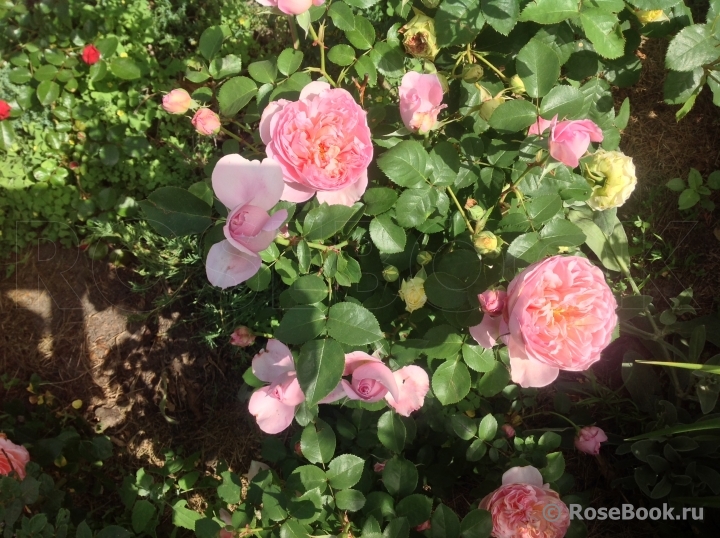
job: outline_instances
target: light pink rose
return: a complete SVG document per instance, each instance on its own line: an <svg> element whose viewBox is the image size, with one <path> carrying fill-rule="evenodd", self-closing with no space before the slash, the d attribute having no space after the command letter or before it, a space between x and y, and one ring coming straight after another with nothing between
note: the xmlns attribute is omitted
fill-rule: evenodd
<svg viewBox="0 0 720 538"><path fill-rule="evenodd" d="M228 511L224 509L219 509L219 517L223 522L226 526L232 526L232 516ZM221 529L219 534L219 538L233 538L236 534L232 531L226 528Z"/></svg>
<svg viewBox="0 0 720 538"><path fill-rule="evenodd" d="M373 157L373 150L366 112L357 104L350 93L343 89L331 89L328 83L316 81L309 84L302 90L299 100L294 102L283 100L271 102L264 110L260 123L260 135L266 146L267 155L278 162L282 168L285 187L281 199L292 202L304 202L317 193L319 203L337 204L350 206L361 198L367 186L367 169Z"/></svg>
<svg viewBox="0 0 720 538"><path fill-rule="evenodd" d="M410 130L424 134L433 129L436 124L439 112L448 106L442 104L443 94L443 89L437 74L421 74L410 70L404 75L399 89L400 107L400 113L405 126Z"/></svg>
<svg viewBox="0 0 720 538"><path fill-rule="evenodd" d="M184 114L190 107L193 101L189 93L183 89L174 89L163 97L162 106L167 113L174 114Z"/></svg>
<svg viewBox="0 0 720 538"><path fill-rule="evenodd" d="M207 108L199 108L197 111L191 121L197 132L202 135L209 136L215 135L219 132L221 125L219 116L214 112Z"/></svg>
<svg viewBox="0 0 720 538"><path fill-rule="evenodd" d="M30 460L30 456L26 448L22 445L18 445L3 437L0 437L0 475L8 476L14 471L21 480L25 478L26 474L25 467Z"/></svg>
<svg viewBox="0 0 720 538"><path fill-rule="evenodd" d="M283 188L282 171L278 164L268 158L263 161L248 161L236 153L220 158L212 173L212 185L216 196L230 211L223 231L226 239L210 247L206 263L206 273L210 283L223 289L240 284L256 274L261 264L261 260L257 253L268 247L278 233L278 229L287 217L287 211L283 209L278 211L271 216L266 212L278 203Z"/></svg>
<svg viewBox="0 0 720 538"><path fill-rule="evenodd" d="M488 290L478 295L478 299L480 303L481 309L485 314L493 315L494 316L502 314L507 298L507 292L500 290Z"/></svg>
<svg viewBox="0 0 720 538"><path fill-rule="evenodd" d="M508 439L512 439L516 434L516 433L513 427L509 424L502 424L501 428L503 432Z"/></svg>
<svg viewBox="0 0 720 538"><path fill-rule="evenodd" d="M493 527L492 536L496 538L564 538L570 524L569 510L555 491L551 490L548 484L544 484L540 473L534 466L514 467L503 473L502 486L481 500L479 508L491 512Z"/></svg>
<svg viewBox="0 0 720 538"><path fill-rule="evenodd" d="M400 395L397 383L392 371L379 359L363 352L357 351L345 355L345 365L343 376L352 376L350 382L344 379L339 384L328 396L319 403L330 403L345 397L355 400L359 400L367 402L376 402L382 399L389 393L399 402Z"/></svg>
<svg viewBox="0 0 720 538"><path fill-rule="evenodd" d="M615 299L600 270L584 258L573 256L554 256L529 266L513 279L508 288L507 304L502 316L484 316L481 324L470 328L470 334L484 347L490 348L501 335L508 348L513 381L524 387L543 387L555 380L560 370L583 371L599 360L602 350L610 343L617 320Z"/></svg>
<svg viewBox="0 0 720 538"><path fill-rule="evenodd" d="M306 399L299 385L291 352L286 346L277 340L271 338L264 349L253 358L252 367L253 374L261 380L271 384L258 389L252 394L249 403L249 411L256 418L259 428L266 433L275 434L284 430L291 424L295 414L296 407Z"/></svg>
<svg viewBox="0 0 720 538"><path fill-rule="evenodd" d="M384 396L387 402L398 414L408 417L414 411L420 409L423 405L425 396L429 390L429 378L427 372L419 366L412 365L408 365L394 372L393 373L399 392L399 397L396 401L392 394L388 393Z"/></svg>
<svg viewBox="0 0 720 538"><path fill-rule="evenodd" d="M374 464L373 469L375 473L382 473L386 465L386 463L384 462L379 462Z"/></svg>
<svg viewBox="0 0 720 538"><path fill-rule="evenodd" d="M581 429L575 439L574 443L576 448L582 452L592 455L598 455L601 447L601 443L606 442L608 439L606 434L601 428L593 426L589 426Z"/></svg>
<svg viewBox="0 0 720 538"><path fill-rule="evenodd" d="M231 334L230 343L232 345L240 347L247 347L252 345L255 341L255 335L248 327L244 326L240 326Z"/></svg>
<svg viewBox="0 0 720 538"><path fill-rule="evenodd" d="M283 13L289 15L299 15L309 10L312 5L318 6L324 4L324 0L257 0L258 3L264 6L277 8Z"/></svg>
<svg viewBox="0 0 720 538"><path fill-rule="evenodd" d="M414 528L414 530L418 532L422 532L431 528L431 524L430 520L427 520Z"/></svg>
<svg viewBox="0 0 720 538"><path fill-rule="evenodd" d="M531 126L528 135L539 135L549 128L550 129L549 152L553 158L573 168L579 166L579 159L585 154L591 142L602 142L603 138L602 130L591 120L568 120L557 123L557 115L551 120L545 120L539 117L536 123Z"/></svg>
<svg viewBox="0 0 720 538"><path fill-rule="evenodd" d="M255 460L251 460L251 462L247 473L243 474L243 475L248 481L252 481L257 474L262 471L270 469L268 465L264 463Z"/></svg>

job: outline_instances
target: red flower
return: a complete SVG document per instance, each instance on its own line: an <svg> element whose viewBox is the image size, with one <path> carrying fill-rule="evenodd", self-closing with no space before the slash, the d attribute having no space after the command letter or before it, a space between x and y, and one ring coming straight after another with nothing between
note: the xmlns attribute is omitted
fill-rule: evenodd
<svg viewBox="0 0 720 538"><path fill-rule="evenodd" d="M8 119L10 116L11 108L9 104L5 101L4 100L0 100L0 121Z"/></svg>
<svg viewBox="0 0 720 538"><path fill-rule="evenodd" d="M82 58L85 63L89 65L92 65L96 63L100 60L101 54L99 50L93 45L86 45L82 53Z"/></svg>

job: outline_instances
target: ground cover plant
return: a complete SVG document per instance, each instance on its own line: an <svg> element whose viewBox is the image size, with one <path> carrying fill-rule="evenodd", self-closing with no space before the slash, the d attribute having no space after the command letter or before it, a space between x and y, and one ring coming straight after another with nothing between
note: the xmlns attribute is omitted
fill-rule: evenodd
<svg viewBox="0 0 720 538"><path fill-rule="evenodd" d="M188 535L206 536L537 537L584 536L598 529L597 511L630 499L640 520L658 520L668 507L689 517L663 523L663 533L705 536L717 529L718 469L718 345L712 316L693 319L692 292L685 291L663 306L642 291L619 210L639 189L633 157L618 150L632 111L629 98L615 100L610 88L632 86L641 74L637 50L646 36L668 38L666 96L680 120L692 111L705 84L715 93L715 3L695 25L690 7L678 2L450 1L421 3L337 0L325 3L267 1L268 24L286 33L284 46L243 63L234 48L237 35L230 21L206 27L174 74L184 81L142 102L159 119L204 136L202 174L186 182L167 177L136 205L143 223L93 219L90 243L134 252L140 274L164 276L211 309L203 319L206 343L229 339L245 372L238 398L267 437L245 476L221 463L202 473L198 456L169 451L164 462L121 478L114 505L84 519L62 504L34 507L34 518L5 511L5 534L30 535L77 528L77 536ZM31 463L40 444L18 430L20 406L5 411L4 491L13 506L34 505L33 480L52 486ZM680 192L680 209L712 210L714 175L691 171L687 181L673 179L667 187ZM615 497L598 499L577 472L588 461L604 462L610 456ZM98 65L104 43L82 51L83 62ZM64 420L52 401L30 401ZM85 431L86 442L104 448L108 442ZM90 464L110 457L105 452L83 456ZM169 422L166 393L158 410ZM115 72L130 64L119 54Z"/></svg>

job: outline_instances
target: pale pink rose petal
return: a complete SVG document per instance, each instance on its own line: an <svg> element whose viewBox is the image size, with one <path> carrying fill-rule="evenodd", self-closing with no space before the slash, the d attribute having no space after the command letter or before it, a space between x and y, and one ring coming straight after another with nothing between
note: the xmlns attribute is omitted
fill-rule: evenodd
<svg viewBox="0 0 720 538"><path fill-rule="evenodd" d="M29 453L25 447L14 443L8 439L0 437L0 475L9 476L12 472L16 472L21 481L26 477L26 466L30 459Z"/></svg>
<svg viewBox="0 0 720 538"><path fill-rule="evenodd" d="M482 346L487 349L494 347L501 334L500 330L502 321L501 316L492 316L488 314L485 314L482 319L480 324L470 327L469 330L470 335Z"/></svg>
<svg viewBox="0 0 720 538"><path fill-rule="evenodd" d="M322 399L319 403L324 404L332 403L348 396L343 385L341 381L326 397Z"/></svg>
<svg viewBox="0 0 720 538"><path fill-rule="evenodd" d="M273 242L278 233L277 229L268 231L264 230L259 232L255 237L243 237L231 243L234 246L239 250L246 252L250 254L255 254L264 250Z"/></svg>
<svg viewBox="0 0 720 538"><path fill-rule="evenodd" d="M367 188L368 182L367 172L363 172L356 182L340 190L334 191L317 191L317 198L320 203L326 203L329 205L340 205L351 206L361 198Z"/></svg>
<svg viewBox="0 0 720 538"><path fill-rule="evenodd" d="M519 359L510 357L511 375L512 381L525 388L534 387L543 387L548 385L554 381L558 376L559 372L558 368L546 365L534 360Z"/></svg>
<svg viewBox="0 0 720 538"><path fill-rule="evenodd" d="M290 15L299 15L307 11L312 5L312 0L278 0L278 9L284 13Z"/></svg>
<svg viewBox="0 0 720 538"><path fill-rule="evenodd" d="M268 387L262 387L253 392L249 402L249 412L255 417L260 429L266 433L272 434L276 434L281 432L291 425L295 412L295 406L286 405L270 394L271 389Z"/></svg>
<svg viewBox="0 0 720 538"><path fill-rule="evenodd" d="M598 143L603 141L603 133L601 128L591 120L575 120L574 122L576 126L585 130L589 136L590 140L593 142Z"/></svg>
<svg viewBox="0 0 720 538"><path fill-rule="evenodd" d="M581 429L575 439L574 443L576 448L581 451L590 455L597 455L599 454L602 442L607 442L608 438L604 431L600 428L595 426L589 426Z"/></svg>
<svg viewBox="0 0 720 538"><path fill-rule="evenodd" d="M282 395L280 400L287 405L297 406L305 400L305 396L293 371L292 376L282 383L280 387L282 390ZM274 387L271 383L270 388Z"/></svg>
<svg viewBox="0 0 720 538"><path fill-rule="evenodd" d="M212 177L212 184L215 195L229 210L244 205L252 205L267 211L276 205L280 199L284 186L282 168L270 158L262 161L250 161L237 154L225 155L220 159L213 170Z"/></svg>
<svg viewBox="0 0 720 538"><path fill-rule="evenodd" d="M299 203L309 200L317 192L315 190L295 182L285 181L284 188L280 199L284 201Z"/></svg>
<svg viewBox="0 0 720 538"><path fill-rule="evenodd" d="M331 89L331 87L329 83L321 81L313 81L305 86L301 91L299 99L304 100L312 97L319 96L324 92Z"/></svg>
<svg viewBox="0 0 720 538"><path fill-rule="evenodd" d="M272 383L291 372L295 371L294 363L291 352L287 346L281 342L275 339L269 339L264 350L262 350L252 359L252 368L253 374L261 380L267 382Z"/></svg>
<svg viewBox="0 0 720 538"><path fill-rule="evenodd" d="M429 378L427 372L419 366L409 365L393 372L398 388L399 398L395 399L391 393L385 395L386 402L398 413L407 417L413 412L420 409L423 405L425 397L429 390Z"/></svg>
<svg viewBox="0 0 720 538"><path fill-rule="evenodd" d="M219 511L219 516L222 521L227 525L231 525L232 523L232 517L230 513L226 510L221 508ZM257 464L258 463L253 460L251 463L251 470L253 466L253 463ZM263 465L265 464L261 464L259 465Z"/></svg>
<svg viewBox="0 0 720 538"><path fill-rule="evenodd" d="M248 472L242 475L249 481L252 481L255 476L260 472L264 470L269 470L270 468L267 464L253 460L252 460L249 467ZM231 520L227 521L223 519L221 514L221 518L226 524L231 524ZM223 511L221 508L221 512Z"/></svg>
<svg viewBox="0 0 720 538"><path fill-rule="evenodd" d="M400 101L399 105L401 117L406 127L410 130L424 133L432 129L437 121L438 114L447 105L442 105L443 93L442 85L436 74L422 74L411 71L404 75L399 90Z"/></svg>
<svg viewBox="0 0 720 538"><path fill-rule="evenodd" d="M318 6L323 5L325 2L325 0L313 0L313 5Z"/></svg>
<svg viewBox="0 0 720 538"><path fill-rule="evenodd" d="M510 469L503 474L502 479L502 484L507 485L517 483L529 484L539 487L543 487L543 479L539 469L529 465L524 467L517 466Z"/></svg>
<svg viewBox="0 0 720 538"><path fill-rule="evenodd" d="M286 106L290 101L283 99L270 102L263 111L259 126L259 130L262 142L267 145L271 140L271 130L272 118Z"/></svg>
<svg viewBox="0 0 720 538"><path fill-rule="evenodd" d="M366 363L382 363L381 359L360 351L352 352L345 355L345 365L343 373L343 376L351 375L358 367Z"/></svg>
<svg viewBox="0 0 720 538"><path fill-rule="evenodd" d="M538 116L536 122L529 128L528 135L539 135L546 131L548 128L552 128L557 122L558 115L556 115L550 120L546 120Z"/></svg>
<svg viewBox="0 0 720 538"><path fill-rule="evenodd" d="M591 120L567 120L557 124L552 129L549 144L549 151L551 156L555 159L571 167L576 167L579 163L579 158L582 157L587 150L591 141L599 142L603 140L602 130Z"/></svg>
<svg viewBox="0 0 720 538"><path fill-rule="evenodd" d="M488 290L478 295L478 299L480 303L481 309L484 313L493 316L498 316L502 314L505 308L507 300L507 292L500 290Z"/></svg>
<svg viewBox="0 0 720 538"><path fill-rule="evenodd" d="M235 286L249 279L257 273L261 264L261 259L255 254L249 254L233 247L226 239L225 240L215 244L210 248L206 262L206 274L211 284L224 289Z"/></svg>
<svg viewBox="0 0 720 538"><path fill-rule="evenodd" d="M270 216L269 220L268 220L262 230L268 231L272 231L275 233L277 233L280 227L287 218L289 212L285 209L280 209Z"/></svg>
<svg viewBox="0 0 720 538"><path fill-rule="evenodd" d="M397 400L400 400L399 390L392 371L384 364L382 362L378 363L370 363L364 364L355 369L352 375L353 383L358 379L367 379L376 381L385 387L390 394ZM383 395L376 400L382 399Z"/></svg>

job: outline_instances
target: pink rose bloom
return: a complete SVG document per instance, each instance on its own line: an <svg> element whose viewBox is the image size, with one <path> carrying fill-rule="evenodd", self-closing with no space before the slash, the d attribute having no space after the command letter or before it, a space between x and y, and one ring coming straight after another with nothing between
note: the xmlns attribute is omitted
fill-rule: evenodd
<svg viewBox="0 0 720 538"><path fill-rule="evenodd" d="M506 306L502 316L484 316L480 324L470 328L470 333L483 347L490 348L501 335L508 348L513 381L524 387L543 387L555 380L560 370L583 371L599 360L602 350L610 343L617 320L615 299L600 270L584 258L573 256L553 256L529 266L513 279L508 288Z"/></svg>
<svg viewBox="0 0 720 538"><path fill-rule="evenodd" d="M244 326L239 326L232 334L230 340L230 344L240 347L247 347L252 345L255 341L255 335L248 327Z"/></svg>
<svg viewBox="0 0 720 538"><path fill-rule="evenodd" d="M207 108L200 108L195 114L191 121L197 132L202 135L209 136L215 135L219 132L221 125L219 116L211 110Z"/></svg>
<svg viewBox="0 0 720 538"><path fill-rule="evenodd" d="M413 365L408 365L392 373L398 386L399 398L396 400L391 393L385 394L385 399L390 406L399 414L407 417L414 411L420 409L423 405L425 396L429 390L429 378L427 372L420 367Z"/></svg>
<svg viewBox="0 0 720 538"><path fill-rule="evenodd" d="M507 298L507 292L500 290L488 290L478 295L478 299L480 303L481 309L484 313L493 316L501 315L504 309Z"/></svg>
<svg viewBox="0 0 720 538"><path fill-rule="evenodd" d="M193 101L189 93L183 89L174 89L163 97L162 106L165 111L171 114L184 114L190 107Z"/></svg>
<svg viewBox="0 0 720 538"><path fill-rule="evenodd" d="M429 519L421 524L415 527L414 530L420 532L431 529L431 523Z"/></svg>
<svg viewBox="0 0 720 538"><path fill-rule="evenodd" d="M350 93L343 89L331 89L328 83L316 81L309 84L302 90L298 101L292 102L285 100L273 101L264 110L260 123L260 135L266 146L267 155L278 162L282 168L285 186L281 199L292 202L304 202L317 193L317 198L320 203L336 204L350 206L360 199L367 186L367 169L373 157L373 148L365 111L357 104Z"/></svg>
<svg viewBox="0 0 720 538"><path fill-rule="evenodd" d="M14 471L22 481L26 475L25 467L30 460L30 456L26 448L21 445L17 445L4 437L0 437L0 475L8 476Z"/></svg>
<svg viewBox="0 0 720 538"><path fill-rule="evenodd" d="M291 352L286 346L277 340L272 339L267 342L266 349L261 351L252 360L252 372L259 379L270 384L253 392L249 402L249 412L256 418L259 428L266 433L273 434L279 433L287 428L291 424L295 414L296 407L306 399L299 385Z"/></svg>
<svg viewBox="0 0 720 538"><path fill-rule="evenodd" d="M409 130L424 134L433 129L436 124L439 112L448 106L442 104L443 94L443 89L437 74L422 74L412 71L404 75L399 89L400 107L400 114L405 125Z"/></svg>
<svg viewBox="0 0 720 538"><path fill-rule="evenodd" d="M384 470L386 463L382 462L383 463L379 462L374 464L373 469L375 473L382 473L383 469Z"/></svg>
<svg viewBox="0 0 720 538"><path fill-rule="evenodd" d="M229 213L223 231L226 239L211 246L206 262L206 273L210 283L223 289L238 285L255 275L260 268L261 260L257 253L267 248L278 233L278 229L287 217L287 211L283 209L269 216L268 211L278 203L283 188L282 171L276 163L268 158L263 161L248 161L236 153L220 158L212 173L212 184L215 195L228 209Z"/></svg>
<svg viewBox="0 0 720 538"><path fill-rule="evenodd" d="M502 486L481 500L479 508L491 512L493 525L492 536L496 538L564 538L570 524L569 510L555 491L551 490L548 484L544 484L540 473L534 466L514 467L503 473Z"/></svg>
<svg viewBox="0 0 720 538"><path fill-rule="evenodd" d="M555 159L573 168L579 166L579 159L585 154L591 142L602 142L603 138L602 130L591 120L568 120L557 123L557 115L551 120L545 120L539 117L536 123L531 126L528 135L539 135L550 127L549 153Z"/></svg>
<svg viewBox="0 0 720 538"><path fill-rule="evenodd" d="M598 455L601 447L601 443L606 442L608 439L606 434L601 428L593 426L589 426L581 429L574 441L575 447L580 451L590 455Z"/></svg>
<svg viewBox="0 0 720 538"><path fill-rule="evenodd" d="M376 402L382 400L389 392L397 401L401 400L397 383L392 371L379 359L363 352L357 351L345 355L345 368L342 376L352 376L350 382L343 379L333 391L319 403L330 403L345 397L355 400L370 402Z"/></svg>
<svg viewBox="0 0 720 538"><path fill-rule="evenodd" d="M501 429L505 435L508 439L512 439L516 434L516 433L513 427L509 424L502 424Z"/></svg>
<svg viewBox="0 0 720 538"><path fill-rule="evenodd" d="M309 10L312 5L318 6L324 4L324 0L257 0L258 3L264 6L277 8L283 13L289 15L299 15Z"/></svg>

